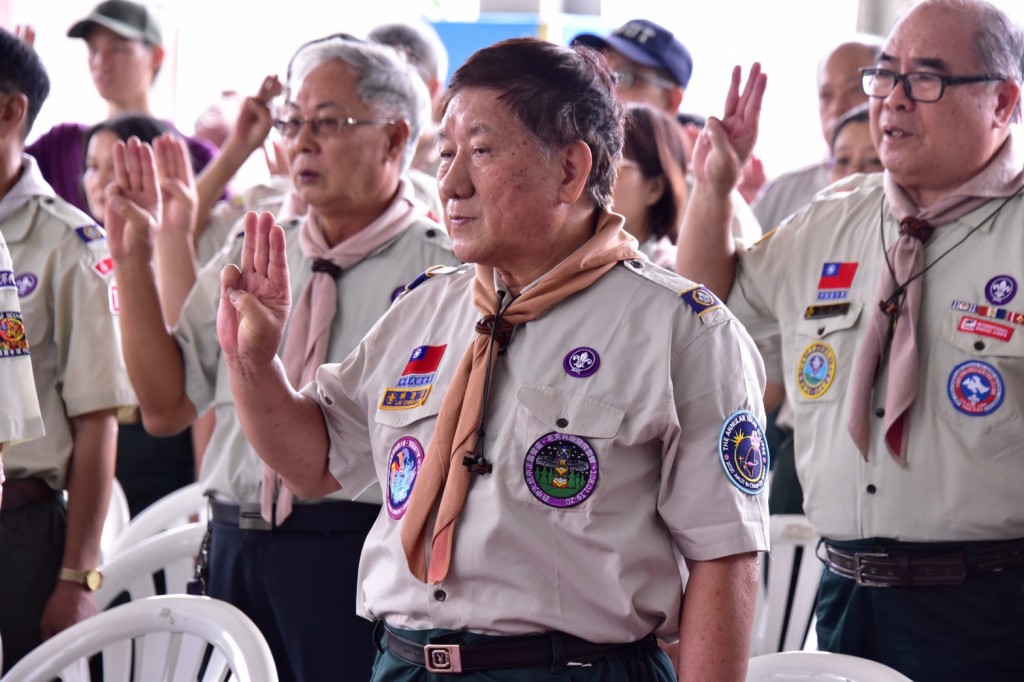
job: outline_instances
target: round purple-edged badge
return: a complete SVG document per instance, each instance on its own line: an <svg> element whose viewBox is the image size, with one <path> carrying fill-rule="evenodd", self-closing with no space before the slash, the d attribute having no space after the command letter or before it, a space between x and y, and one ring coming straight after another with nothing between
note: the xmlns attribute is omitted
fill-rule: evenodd
<svg viewBox="0 0 1024 682"><path fill-rule="evenodd" d="M1003 305L1011 301L1014 297L1018 289L1018 285L1015 279L1008 275L998 275L988 281L985 288L985 295L987 300L994 305Z"/></svg>
<svg viewBox="0 0 1024 682"><path fill-rule="evenodd" d="M557 508L573 507L583 502L593 494L598 481L599 469L595 451L586 439L575 435L551 432L534 442L527 453L524 463L524 475L531 493L543 504Z"/></svg>
<svg viewBox="0 0 1024 682"><path fill-rule="evenodd" d="M947 387L949 399L958 411L969 416L985 416L994 412L1002 403L1005 393L1004 382L998 371L986 362L970 360L959 364L951 371Z"/></svg>
<svg viewBox="0 0 1024 682"><path fill-rule="evenodd" d="M418 439L408 436L404 436L396 441L391 449L388 460L388 467L387 488L385 492L386 505L389 516L396 520L401 519L405 512L419 471L424 459L424 450Z"/></svg>
<svg viewBox="0 0 1024 682"><path fill-rule="evenodd" d="M563 361L563 368L568 375L578 378L584 378L592 375L597 371L600 366L600 357L595 349L588 347L579 347L570 351L565 357Z"/></svg>
<svg viewBox="0 0 1024 682"><path fill-rule="evenodd" d="M752 495L760 493L765 487L769 466L769 456L766 439L762 429L754 414L744 409L733 413L726 420L722 428L719 439L719 451L722 464L731 483L743 492Z"/></svg>
<svg viewBox="0 0 1024 682"><path fill-rule="evenodd" d="M15 276L15 286L16 286L19 298L25 297L32 293L36 288L39 281L37 276L31 273L22 273Z"/></svg>

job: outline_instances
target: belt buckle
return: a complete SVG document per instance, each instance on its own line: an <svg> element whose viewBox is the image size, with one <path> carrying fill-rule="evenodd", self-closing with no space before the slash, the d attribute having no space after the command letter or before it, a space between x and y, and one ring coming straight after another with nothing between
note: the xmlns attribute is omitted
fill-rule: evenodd
<svg viewBox="0 0 1024 682"><path fill-rule="evenodd" d="M269 531L274 527L262 517L261 503L240 503L239 508L238 527L242 530Z"/></svg>
<svg viewBox="0 0 1024 682"><path fill-rule="evenodd" d="M442 674L462 672L461 655L460 645L454 644L426 644L424 648L425 669L430 672Z"/></svg>
<svg viewBox="0 0 1024 682"><path fill-rule="evenodd" d="M869 582L864 579L862 559L867 558L876 558L883 559L890 558L890 554L886 552L858 552L853 555L854 560L853 575L856 584L861 587L884 588L892 586L876 580Z"/></svg>

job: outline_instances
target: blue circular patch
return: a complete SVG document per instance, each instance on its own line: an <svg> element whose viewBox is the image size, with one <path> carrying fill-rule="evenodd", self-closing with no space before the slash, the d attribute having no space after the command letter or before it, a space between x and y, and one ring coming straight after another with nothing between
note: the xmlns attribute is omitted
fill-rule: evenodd
<svg viewBox="0 0 1024 682"><path fill-rule="evenodd" d="M535 497L546 505L558 508L572 507L581 503L592 495L596 487L599 472L596 454L590 443L580 436L551 432L538 439L528 451L524 464L524 475L528 486Z"/></svg>
<svg viewBox="0 0 1024 682"><path fill-rule="evenodd" d="M567 374L573 377L581 378L588 377L594 374L600 366L600 358L596 350L590 347L579 347L570 351L565 357L563 361L563 368Z"/></svg>
<svg viewBox="0 0 1024 682"><path fill-rule="evenodd" d="M769 455L763 431L755 416L750 411L737 411L727 418L719 436L719 452L723 467L730 481L743 492L753 495L761 492L765 486L769 467Z"/></svg>
<svg viewBox="0 0 1024 682"><path fill-rule="evenodd" d="M951 372L947 387L949 397L954 407L959 411L970 416L985 416L995 411L1002 403L1005 392L1003 379L997 370L987 363L975 360L970 360L957 365Z"/></svg>
<svg viewBox="0 0 1024 682"><path fill-rule="evenodd" d="M418 440L412 437L401 437L392 447L388 460L388 471L387 488L385 494L387 511L391 518L397 520L403 517L406 510L418 472L423 463L424 451L422 446Z"/></svg>
<svg viewBox="0 0 1024 682"><path fill-rule="evenodd" d="M985 290L985 295L987 300L994 305L1003 305L1011 301L1014 297L1017 291L1018 287L1016 280L1012 277L1008 275L998 275L987 282Z"/></svg>

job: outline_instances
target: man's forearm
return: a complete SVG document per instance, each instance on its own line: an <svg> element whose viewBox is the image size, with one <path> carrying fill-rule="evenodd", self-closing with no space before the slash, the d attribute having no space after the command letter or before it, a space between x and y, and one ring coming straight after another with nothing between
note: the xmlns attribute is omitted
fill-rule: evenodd
<svg viewBox="0 0 1024 682"><path fill-rule="evenodd" d="M291 490L306 497L319 497L338 490L340 486L328 469L329 439L324 418L319 406L315 401L296 392L289 383L279 360L275 358L272 364L258 368L229 366L229 377L239 420L250 443L262 459L283 477Z"/></svg>
<svg viewBox="0 0 1024 682"><path fill-rule="evenodd" d="M100 541L109 503L116 459L117 427L116 410L107 410L83 415L73 418L74 441L67 482L68 499L67 528L62 566L82 570L95 568L100 562Z"/></svg>
<svg viewBox="0 0 1024 682"><path fill-rule="evenodd" d="M696 182L689 197L683 222L677 243L677 272L687 278L703 284L724 301L729 295L735 274L736 252L731 230L732 206L730 195L721 196L720 192L706 183Z"/></svg>

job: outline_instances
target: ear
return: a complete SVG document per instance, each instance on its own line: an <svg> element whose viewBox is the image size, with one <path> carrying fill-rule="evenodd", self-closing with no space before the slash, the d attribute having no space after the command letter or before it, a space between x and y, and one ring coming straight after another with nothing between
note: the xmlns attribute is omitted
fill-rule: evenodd
<svg viewBox="0 0 1024 682"><path fill-rule="evenodd" d="M152 70L152 75L154 79L159 72L166 54L164 48L161 46L151 46Z"/></svg>
<svg viewBox="0 0 1024 682"><path fill-rule="evenodd" d="M1004 127L1012 122L1013 114L1021 96L1021 86L1015 79L1008 79L999 83L997 91L997 107L994 113L1000 127Z"/></svg>
<svg viewBox="0 0 1024 682"><path fill-rule="evenodd" d="M661 199L665 191L666 187L664 175L659 177L645 179L645 192L644 201L646 206L651 206Z"/></svg>
<svg viewBox="0 0 1024 682"><path fill-rule="evenodd" d="M666 103L667 111L670 115L674 115L678 111L683 99L685 91L681 86L664 91L666 92Z"/></svg>
<svg viewBox="0 0 1024 682"><path fill-rule="evenodd" d="M387 139L386 156L389 161L396 161L401 158L408 144L410 133L410 128L408 122L403 119L399 119L395 123L388 126L389 133Z"/></svg>
<svg viewBox="0 0 1024 682"><path fill-rule="evenodd" d="M13 93L7 96L0 107L0 138L6 139L16 135L20 140L21 133L28 111L28 98L22 93Z"/></svg>
<svg viewBox="0 0 1024 682"><path fill-rule="evenodd" d="M566 204L575 204L584 192L589 179L593 164L591 150L585 142L579 140L564 147L561 157L562 169L562 175L558 195L559 200Z"/></svg>

